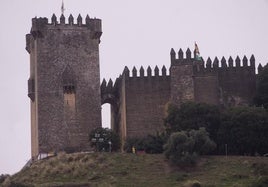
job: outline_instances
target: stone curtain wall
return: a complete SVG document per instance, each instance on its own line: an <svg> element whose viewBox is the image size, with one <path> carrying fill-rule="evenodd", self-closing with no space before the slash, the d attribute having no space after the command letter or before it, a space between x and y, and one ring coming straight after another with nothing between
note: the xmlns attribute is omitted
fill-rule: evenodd
<svg viewBox="0 0 268 187"><path fill-rule="evenodd" d="M125 100L126 114L126 137L143 137L149 134L157 134L155 133L163 131L163 120L165 112L165 108L169 100L170 94L170 76L166 72L166 68L162 67L160 75L158 66L155 68L152 75L152 69L148 67L145 75L143 67L140 68L138 77L136 68L134 67L132 71L132 76L130 76L127 67L124 71Z"/></svg>

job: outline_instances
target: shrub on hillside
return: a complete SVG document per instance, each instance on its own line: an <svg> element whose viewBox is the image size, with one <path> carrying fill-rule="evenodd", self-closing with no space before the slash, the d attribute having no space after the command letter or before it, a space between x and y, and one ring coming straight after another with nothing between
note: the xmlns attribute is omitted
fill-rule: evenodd
<svg viewBox="0 0 268 187"><path fill-rule="evenodd" d="M199 154L200 155L206 154L215 149L216 145L213 141L209 139L208 132L204 129L206 128L200 128L199 130L183 131L176 132L171 134L168 140L166 145L164 147L165 152L165 156L173 163L180 166L190 166L195 165L195 164Z"/></svg>
<svg viewBox="0 0 268 187"><path fill-rule="evenodd" d="M118 134L117 134L113 131L111 129L99 127L91 131L90 136L89 134L89 139L92 147L95 147L96 151L110 151L110 147L111 149L111 151L116 151L120 149L120 139Z"/></svg>
<svg viewBox="0 0 268 187"><path fill-rule="evenodd" d="M127 153L131 153L132 151L132 147L135 147L136 150L144 150L145 146L144 145L144 140L143 138L139 138L136 137L132 138L127 138L127 139L124 145L124 151L129 152Z"/></svg>
<svg viewBox="0 0 268 187"><path fill-rule="evenodd" d="M163 146L165 143L167 139L167 137L165 134L161 134L157 133L156 135L149 135L143 138L128 138L124 146L124 150L127 152L132 152L132 147L136 147L134 148L138 151L140 150L144 151L149 154L158 154L163 153Z"/></svg>

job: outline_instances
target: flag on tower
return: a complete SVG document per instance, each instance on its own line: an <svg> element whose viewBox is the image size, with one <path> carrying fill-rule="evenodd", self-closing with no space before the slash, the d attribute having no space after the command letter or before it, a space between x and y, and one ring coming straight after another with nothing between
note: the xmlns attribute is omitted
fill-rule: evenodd
<svg viewBox="0 0 268 187"><path fill-rule="evenodd" d="M197 60L201 60L201 58L198 46L196 42L195 43L195 48L194 53L196 61Z"/></svg>

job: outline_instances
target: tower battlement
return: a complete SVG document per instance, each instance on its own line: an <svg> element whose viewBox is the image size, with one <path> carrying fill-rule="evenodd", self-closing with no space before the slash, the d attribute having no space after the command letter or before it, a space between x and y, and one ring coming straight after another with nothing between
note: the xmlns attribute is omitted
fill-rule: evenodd
<svg viewBox="0 0 268 187"><path fill-rule="evenodd" d="M67 22L65 17L62 13L61 15L59 19L59 21L55 14L53 14L51 18L51 22L48 21L48 18L44 17L46 18L39 17L41 18L34 17L36 18L32 18L32 28L33 30L37 29L38 30L43 27L41 26L48 25L52 25L57 26L61 25L70 26L74 26L85 27L95 31L99 31L102 32L101 23L101 19L95 18L90 18L89 15L86 16L85 21L84 23L81 15L79 14L76 20L76 22L74 22L74 18L72 14L69 15Z"/></svg>
<svg viewBox="0 0 268 187"><path fill-rule="evenodd" d="M91 31L91 35L92 39L98 39L101 37L102 33L101 20L96 18L91 18L87 15L84 22L82 16L79 14L76 20L76 22L74 22L74 18L71 13L68 18L67 23L65 16L62 14L58 20L55 14L53 14L51 18L51 22L48 21L48 18L38 18L36 17L32 19L32 24L31 33L33 37L37 37L41 36L42 38L42 32L43 32L47 29L67 29L78 30L85 29Z"/></svg>
<svg viewBox="0 0 268 187"><path fill-rule="evenodd" d="M193 63L194 72L197 73L215 72L215 73L220 71L229 72L239 73L240 72L249 71L255 73L255 58L253 54L250 58L250 61L245 55L242 59L238 56L237 56L234 61L233 58L231 56L228 58L228 62L227 62L225 57L222 57L220 61L219 61L218 57L215 57L213 62L209 56L205 64L203 58L201 61Z"/></svg>
<svg viewBox="0 0 268 187"><path fill-rule="evenodd" d="M194 51L193 54L189 48L188 48L184 54L183 50L179 49L178 53L176 54L175 50L172 48L170 53L171 63L172 66L177 66L190 64L193 65L194 71L195 72L207 72L228 71L232 71L236 72L243 71L245 70L250 71L250 70L255 71L255 58L252 54L249 60L245 55L242 59L238 56L234 59L230 56L227 61L225 57L222 57L220 61L218 57L215 57L213 62L209 56L205 63L203 57L199 60L196 59L196 55Z"/></svg>

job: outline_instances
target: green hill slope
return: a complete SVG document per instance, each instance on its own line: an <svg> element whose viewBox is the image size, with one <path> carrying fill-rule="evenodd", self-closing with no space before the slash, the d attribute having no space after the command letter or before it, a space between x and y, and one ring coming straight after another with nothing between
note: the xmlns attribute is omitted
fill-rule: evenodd
<svg viewBox="0 0 268 187"><path fill-rule="evenodd" d="M257 181L268 182L268 157L230 157L216 156L202 157L199 161L198 165L194 168L178 168L170 165L163 155L153 155L143 154L139 155L115 153L79 153L74 154L61 154L55 157L35 162L31 167L24 169L4 182L6 186L56 186L104 186L102 187L115 186L154 187L185 186L191 186L196 180L203 186L209 187L234 186L239 187L252 186L253 183L257 184Z"/></svg>

